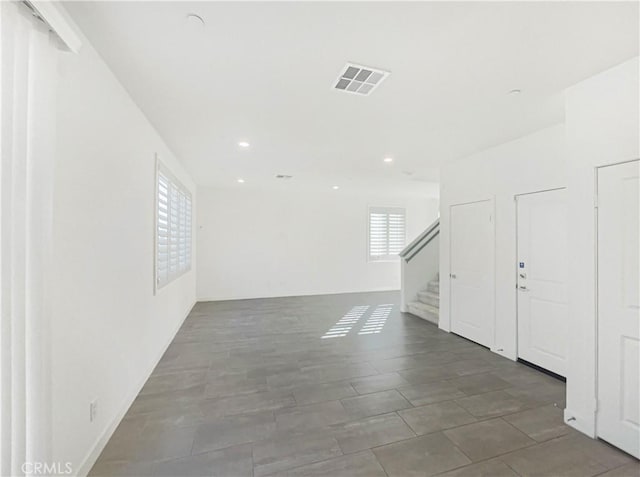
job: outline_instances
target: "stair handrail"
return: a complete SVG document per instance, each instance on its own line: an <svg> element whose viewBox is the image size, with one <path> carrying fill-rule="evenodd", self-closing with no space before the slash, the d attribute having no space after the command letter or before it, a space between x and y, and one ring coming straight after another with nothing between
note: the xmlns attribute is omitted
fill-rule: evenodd
<svg viewBox="0 0 640 477"><path fill-rule="evenodd" d="M440 219L438 218L417 237L400 252L399 256L408 262L415 256L439 234L439 229Z"/></svg>

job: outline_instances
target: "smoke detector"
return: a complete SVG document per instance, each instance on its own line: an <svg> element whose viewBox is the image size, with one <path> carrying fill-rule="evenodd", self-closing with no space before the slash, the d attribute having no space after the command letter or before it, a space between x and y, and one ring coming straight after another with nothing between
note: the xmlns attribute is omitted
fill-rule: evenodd
<svg viewBox="0 0 640 477"><path fill-rule="evenodd" d="M389 76L390 72L379 69L351 63L347 63L341 72L334 84L334 88L344 92L368 96Z"/></svg>

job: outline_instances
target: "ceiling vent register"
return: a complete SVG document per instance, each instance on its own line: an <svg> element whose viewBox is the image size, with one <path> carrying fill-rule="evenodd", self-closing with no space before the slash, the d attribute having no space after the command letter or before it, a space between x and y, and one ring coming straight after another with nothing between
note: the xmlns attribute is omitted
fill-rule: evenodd
<svg viewBox="0 0 640 477"><path fill-rule="evenodd" d="M351 63L347 63L334 85L334 88L344 92L368 96L389 76L390 72L378 69Z"/></svg>

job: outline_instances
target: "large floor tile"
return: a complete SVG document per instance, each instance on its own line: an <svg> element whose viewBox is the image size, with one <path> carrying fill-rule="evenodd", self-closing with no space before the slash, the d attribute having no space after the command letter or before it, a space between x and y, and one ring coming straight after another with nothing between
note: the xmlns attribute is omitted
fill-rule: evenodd
<svg viewBox="0 0 640 477"><path fill-rule="evenodd" d="M494 364L483 359L469 359L467 360L463 359L454 361L443 366L443 368L454 373L459 376L467 376L475 374L487 373L494 370L495 365Z"/></svg>
<svg viewBox="0 0 640 477"><path fill-rule="evenodd" d="M280 409L294 407L296 402L292 394L285 393L274 391L267 391L213 399L203 400L200 405L203 414L206 418L215 417L222 417L237 414L265 411L272 411Z"/></svg>
<svg viewBox="0 0 640 477"><path fill-rule="evenodd" d="M319 431L295 432L286 431L280 432L263 441L253 443L253 459L255 467L255 477L267 475L301 466L307 464L322 461L342 455L340 447L334 436L326 430Z"/></svg>
<svg viewBox="0 0 640 477"><path fill-rule="evenodd" d="M570 435L551 440L538 445L502 456L501 459L522 476L556 475L565 477L588 477L598 475L606 471L631 462L631 458L626 459L619 457L615 451L607 449L605 444L595 441L591 443L578 438L574 435Z"/></svg>
<svg viewBox="0 0 640 477"><path fill-rule="evenodd" d="M161 393L140 395L135 399L128 411L127 417L131 417L137 415L161 414L169 411L174 410L178 407L188 407L197 404L203 400L205 395L205 385L204 384L182 389L177 389Z"/></svg>
<svg viewBox="0 0 640 477"><path fill-rule="evenodd" d="M469 396L503 389L511 387L512 384L502 379L497 375L493 373L484 373L473 375L465 376L451 380L450 383Z"/></svg>
<svg viewBox="0 0 640 477"><path fill-rule="evenodd" d="M466 397L465 393L448 381L435 382L406 386L397 389L413 406L420 406L434 403Z"/></svg>
<svg viewBox="0 0 640 477"><path fill-rule="evenodd" d="M276 431L276 423L272 412L259 412L261 413L243 414L220 418L208 419L198 428L193 445L193 453L196 454L260 440L268 437Z"/></svg>
<svg viewBox="0 0 640 477"><path fill-rule="evenodd" d="M425 358L422 356L399 356L399 357L384 359L380 359L376 357L372 364L380 373L388 373L411 369L424 367L430 364L425 363Z"/></svg>
<svg viewBox="0 0 640 477"><path fill-rule="evenodd" d="M531 401L522 397L516 397L504 391L496 391L456 400L456 402L476 417L481 418L487 418L500 416L515 413L532 407Z"/></svg>
<svg viewBox="0 0 640 477"><path fill-rule="evenodd" d="M401 371L398 372L405 380L414 385L444 380L454 378L458 376L455 371L438 365L434 365L425 367Z"/></svg>
<svg viewBox="0 0 640 477"><path fill-rule="evenodd" d="M351 380L351 384L359 394L365 394L397 388L397 387L409 384L404 378L397 373L394 372L388 373L353 379Z"/></svg>
<svg viewBox="0 0 640 477"><path fill-rule="evenodd" d="M517 449L535 444L529 437L501 419L492 419L494 420L483 421L444 431L445 435L450 439L470 458L474 461L479 461L503 454Z"/></svg>
<svg viewBox="0 0 640 477"><path fill-rule="evenodd" d="M349 417L340 401L330 401L320 403L297 407L276 412L276 419L278 430L293 430L298 431L306 429L315 429L342 422L349 420Z"/></svg>
<svg viewBox="0 0 640 477"><path fill-rule="evenodd" d="M264 392L269 390L266 377L247 377L246 372L234 372L232 373L225 373L219 376L213 375L209 375L207 384L204 391L204 397L210 399L247 394L252 394L258 392Z"/></svg>
<svg viewBox="0 0 640 477"><path fill-rule="evenodd" d="M545 404L554 404L561 408L565 408L566 398L566 387L564 383L556 379L546 377L550 379L543 383L533 384L529 384L525 386L516 386L504 390L509 394L520 399L525 400L536 406L541 406Z"/></svg>
<svg viewBox="0 0 640 477"><path fill-rule="evenodd" d="M253 477L252 449L250 444L241 446L231 447L223 450L199 454L173 460L155 463L152 474L156 477L220 477L224 476L245 477Z"/></svg>
<svg viewBox="0 0 640 477"><path fill-rule="evenodd" d="M137 441L130 444L129 453L131 460L140 462L172 459L190 455L196 431L194 427L183 427L147 425Z"/></svg>
<svg viewBox="0 0 640 477"><path fill-rule="evenodd" d="M507 465L498 459L494 459L485 461L465 466L458 469L441 474L437 477L518 477L518 475ZM552 476L555 477L561 477L559 476Z"/></svg>
<svg viewBox="0 0 640 477"><path fill-rule="evenodd" d="M471 462L443 433L436 433L388 445L374 449L375 454L389 477L411 477L435 475L442 472L465 465Z"/></svg>
<svg viewBox="0 0 640 477"><path fill-rule="evenodd" d="M357 393L349 382L330 382L332 383L314 384L300 387L293 390L293 395L297 404L301 406L304 405L336 400L357 395Z"/></svg>
<svg viewBox="0 0 640 477"><path fill-rule="evenodd" d="M503 416L505 420L523 432L536 441L540 442L567 434L573 432L571 428L564 423L563 414L563 410L553 405L546 406L524 411L506 416Z"/></svg>
<svg viewBox="0 0 640 477"><path fill-rule="evenodd" d="M332 429L343 452L347 454L382 445L410 438L415 437L415 434L397 414L391 413L367 418L338 425L332 426Z"/></svg>
<svg viewBox="0 0 640 477"><path fill-rule="evenodd" d="M274 477L318 477L323 476L328 477L332 476L337 477L387 477L387 475L371 451L364 451L359 453L343 456L304 466L274 474Z"/></svg>
<svg viewBox="0 0 640 477"><path fill-rule="evenodd" d="M166 374L153 375L149 378L140 392L140 396L151 394L158 394L182 389L186 389L202 385L206 383L207 374L207 370L198 370L196 371L178 371Z"/></svg>
<svg viewBox="0 0 640 477"><path fill-rule="evenodd" d="M446 402L436 403L411 409L399 411L398 413L417 435L422 435L471 423L476 421L476 418L470 414L462 407L451 400Z"/></svg>
<svg viewBox="0 0 640 477"><path fill-rule="evenodd" d="M346 411L354 419L386 413L408 408L412 406L397 390L390 390L358 396L356 397L342 399L341 401Z"/></svg>
<svg viewBox="0 0 640 477"><path fill-rule="evenodd" d="M635 461L608 471L604 473L599 475L598 477L636 477L640 476L640 461L637 460Z"/></svg>

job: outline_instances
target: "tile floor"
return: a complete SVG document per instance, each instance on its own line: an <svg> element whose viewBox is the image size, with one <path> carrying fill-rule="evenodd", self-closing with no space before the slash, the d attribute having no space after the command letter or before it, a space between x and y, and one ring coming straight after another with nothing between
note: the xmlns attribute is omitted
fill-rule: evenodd
<svg viewBox="0 0 640 477"><path fill-rule="evenodd" d="M395 477L436 475L451 476L640 476L639 461L603 443L588 438L563 425L564 383L505 359L459 337L439 331L437 327L398 310L399 293L368 293L197 304L92 469L92 476L332 476Z"/></svg>

